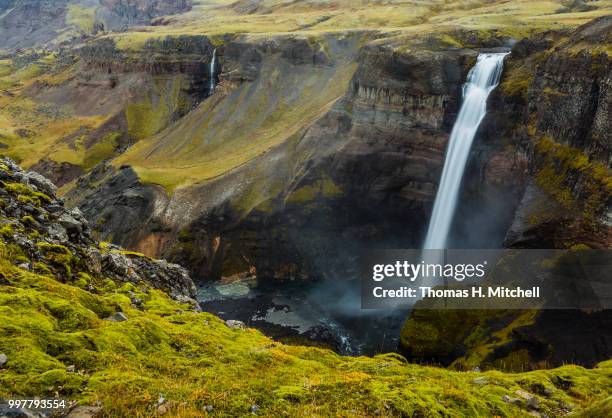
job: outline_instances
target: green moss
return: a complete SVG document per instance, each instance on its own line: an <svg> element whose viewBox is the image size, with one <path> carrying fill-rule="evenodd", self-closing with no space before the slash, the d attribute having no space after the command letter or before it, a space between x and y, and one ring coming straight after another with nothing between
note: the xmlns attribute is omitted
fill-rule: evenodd
<svg viewBox="0 0 612 418"><path fill-rule="evenodd" d="M74 4L69 4L66 16L66 22L77 27L82 31L88 34L92 33L95 19L96 7L84 7L80 5Z"/></svg>
<svg viewBox="0 0 612 418"><path fill-rule="evenodd" d="M1 183L1 186L8 192L12 194L17 197L18 201L24 204L32 204L36 206L39 206L44 203L51 203L51 198L47 195L43 193L35 191L29 187L22 183Z"/></svg>
<svg viewBox="0 0 612 418"><path fill-rule="evenodd" d="M26 225L35 225L36 223L35 219L30 215L26 215L21 218L21 222Z"/></svg>
<svg viewBox="0 0 612 418"><path fill-rule="evenodd" d="M289 194L286 200L289 203L304 203L312 201L318 198L332 197L341 194L341 189L330 179L324 179L312 184L303 186Z"/></svg>
<svg viewBox="0 0 612 418"><path fill-rule="evenodd" d="M99 163L114 156L119 146L119 138L121 137L121 133L114 132L116 133L111 133L105 136L99 141L94 144L91 148L87 149L83 163L83 169L89 170Z"/></svg>
<svg viewBox="0 0 612 418"><path fill-rule="evenodd" d="M529 86L533 80L534 74L533 69L528 65L524 65L514 68L508 68L500 87L504 94L513 97L518 97L524 100L528 99L527 98Z"/></svg>
<svg viewBox="0 0 612 418"><path fill-rule="evenodd" d="M11 223L5 223L1 225L0 226L0 235L4 238L9 238L13 236L15 232L15 225Z"/></svg>
<svg viewBox="0 0 612 418"><path fill-rule="evenodd" d="M556 142L549 138L543 137L537 143L535 149L536 155L539 159L539 169L536 173L536 179L539 185L552 196L564 207L571 210L581 210L587 221L594 221L605 210L609 196L612 194L612 176L608 168L601 163L590 160L581 150ZM571 185L571 178L580 179L580 196L576 195Z"/></svg>
<svg viewBox="0 0 612 418"><path fill-rule="evenodd" d="M74 263L73 255L69 249L61 245L47 243L45 242L38 242L36 245L50 263L57 267L61 268L63 273L69 278L71 277L72 267L73 261Z"/></svg>
<svg viewBox="0 0 612 418"><path fill-rule="evenodd" d="M37 262L33 264L33 271L38 274L47 276L51 277L54 275L53 271L47 264L39 262Z"/></svg>
<svg viewBox="0 0 612 418"><path fill-rule="evenodd" d="M502 395L512 396L517 389L530 390L545 387L551 391L550 397L540 397L541 412L553 415L560 402L581 406L597 405L605 399L612 379L605 363L594 371L571 366L553 370L518 374L494 372L481 373L491 384L482 386L473 384L474 374L408 364L399 356L346 358L324 349L281 345L252 330L230 330L221 320L207 313L194 313L157 290L149 289L143 311L132 308L128 298L117 292L141 291L133 285L99 286L96 295L52 278L26 272L14 276L11 286L0 286L0 350L10 358L0 374L0 397L41 396L65 396L85 405L100 401L107 416L149 416L154 409L160 392L167 399L173 416L198 416L205 405L213 405L215 413L224 416L249 415L252 404L258 404L263 416L338 416L349 410L354 416L372 416L382 411L391 416L427 415L434 411L442 415L475 416L521 416L526 412L521 407L503 402ZM130 318L125 322L111 322L103 319L120 309ZM4 259L0 266L4 274L12 274L14 267ZM570 390L559 389L554 383L561 380L573 382ZM75 365L78 373L66 372L68 365Z"/></svg>
<svg viewBox="0 0 612 418"><path fill-rule="evenodd" d="M139 100L128 103L125 111L128 124L128 134L135 139L141 139L149 137L155 134L161 130L178 114L182 114L186 112L188 106L184 99L182 91L183 79L179 77L167 79L152 80L150 91L146 92Z"/></svg>

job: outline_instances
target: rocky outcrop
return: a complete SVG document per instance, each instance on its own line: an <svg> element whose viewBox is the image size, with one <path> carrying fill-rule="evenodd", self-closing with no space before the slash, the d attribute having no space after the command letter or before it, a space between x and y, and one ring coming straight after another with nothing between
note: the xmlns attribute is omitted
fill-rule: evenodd
<svg viewBox="0 0 612 418"><path fill-rule="evenodd" d="M65 18L68 0L15 0L3 2L0 6L0 49L13 50L32 47L36 45L44 44L57 37L65 25Z"/></svg>
<svg viewBox="0 0 612 418"><path fill-rule="evenodd" d="M65 162L60 163L47 159L43 159L31 167L31 169L44 175L59 187L69 183L83 174L83 169L76 165Z"/></svg>
<svg viewBox="0 0 612 418"><path fill-rule="evenodd" d="M587 24L560 42L551 50L539 53L532 63L533 78L524 88L525 107L522 117L524 125L517 127L529 141L531 185L526 191L514 222L508 233L506 245L515 247L541 245L537 242L546 242L552 247L563 248L580 243L596 248L608 248L612 245L610 167L612 160L612 144L610 140L610 82L612 75L610 55L596 48L587 48L586 45L604 45L610 42L611 17L604 17ZM551 211L543 208L555 206L556 210Z"/></svg>
<svg viewBox="0 0 612 418"><path fill-rule="evenodd" d="M175 74L191 74L195 78L200 78L205 85L209 77L208 71L214 48L207 36L196 36L182 35L174 37L167 37L159 39L151 39L145 42L142 48L136 51L123 51L118 49L113 40L104 38L90 42L76 50L76 56L84 65L86 69L94 69L101 72L118 73L146 72L152 75ZM72 54L74 50L62 50L66 54Z"/></svg>
<svg viewBox="0 0 612 418"><path fill-rule="evenodd" d="M100 244L93 236L87 222L79 209L68 209L56 195L56 186L37 172L23 172L13 161L3 158L0 162L0 195L2 204L0 206L0 233L8 246L14 245L13 256L21 258L21 267L42 274L53 275L62 281L88 281L93 276L105 276L121 282L136 284L145 282L151 286L165 291L178 301L189 303L198 308L194 299L196 289L186 270L177 265L158 260L154 260L139 254L127 252L116 246ZM95 288L85 283L90 291L95 292Z"/></svg>

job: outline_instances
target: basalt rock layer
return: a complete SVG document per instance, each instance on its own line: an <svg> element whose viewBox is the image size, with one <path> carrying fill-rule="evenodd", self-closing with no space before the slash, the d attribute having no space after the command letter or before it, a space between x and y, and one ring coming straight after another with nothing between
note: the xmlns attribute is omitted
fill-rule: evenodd
<svg viewBox="0 0 612 418"><path fill-rule="evenodd" d="M518 203L504 245L514 248L610 248L612 236L609 219L611 204L609 86L612 68L609 55L601 47L609 44L612 21L609 17L596 20L572 33L547 33L518 43L508 60L504 80L492 99L492 110L483 126L480 149L486 153L488 144L494 141L504 145L504 164L514 173L515 191L509 198ZM402 330L402 348L405 354L416 359L439 362L459 368L486 367L517 369L525 366L539 368L571 361L590 366L611 355L612 337L609 332L612 315L610 311L488 311L436 312L416 309ZM481 165L485 183L500 181L491 177L496 159ZM471 165L477 168L479 159L475 156Z"/></svg>

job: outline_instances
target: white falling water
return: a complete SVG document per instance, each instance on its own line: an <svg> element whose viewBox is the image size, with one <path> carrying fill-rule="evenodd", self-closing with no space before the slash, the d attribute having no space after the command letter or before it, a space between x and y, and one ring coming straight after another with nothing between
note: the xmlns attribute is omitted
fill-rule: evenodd
<svg viewBox="0 0 612 418"><path fill-rule="evenodd" d="M469 72L467 81L463 88L463 103L450 137L444 167L431 218L425 242L424 249L442 249L446 248L449 231L456 207L460 187L472 143L478 128L486 113L486 104L488 96L495 88L499 82L503 68L503 61L507 53L487 53L478 55L477 63Z"/></svg>
<svg viewBox="0 0 612 418"><path fill-rule="evenodd" d="M209 94L213 93L215 89L215 81L216 61L216 49L217 51L216 47L213 51L213 54L212 59L210 65L210 75L209 73L210 79L209 90Z"/></svg>

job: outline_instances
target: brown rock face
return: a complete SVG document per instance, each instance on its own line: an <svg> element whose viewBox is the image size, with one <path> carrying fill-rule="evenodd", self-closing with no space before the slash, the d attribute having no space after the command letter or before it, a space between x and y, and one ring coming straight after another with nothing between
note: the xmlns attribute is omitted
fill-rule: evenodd
<svg viewBox="0 0 612 418"><path fill-rule="evenodd" d="M31 167L31 170L38 172L51 180L56 185L60 187L79 177L79 176L83 174L83 170L81 167L68 163L58 163L51 160L45 159L38 162L38 163Z"/></svg>

